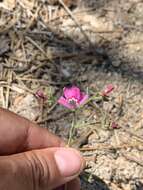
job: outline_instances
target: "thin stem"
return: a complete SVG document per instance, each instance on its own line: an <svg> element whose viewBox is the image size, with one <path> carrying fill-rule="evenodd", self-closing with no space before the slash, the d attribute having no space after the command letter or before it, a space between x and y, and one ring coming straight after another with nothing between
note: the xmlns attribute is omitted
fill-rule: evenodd
<svg viewBox="0 0 143 190"><path fill-rule="evenodd" d="M73 118L70 131L69 130L69 134L68 145L67 143L68 147L72 144L71 143L72 139L74 130L75 128L75 124L76 116L75 118L76 114L76 111L74 111L73 114Z"/></svg>
<svg viewBox="0 0 143 190"><path fill-rule="evenodd" d="M72 122L71 128L69 134L68 145L67 143L68 147L72 144L71 143L74 129L74 122Z"/></svg>

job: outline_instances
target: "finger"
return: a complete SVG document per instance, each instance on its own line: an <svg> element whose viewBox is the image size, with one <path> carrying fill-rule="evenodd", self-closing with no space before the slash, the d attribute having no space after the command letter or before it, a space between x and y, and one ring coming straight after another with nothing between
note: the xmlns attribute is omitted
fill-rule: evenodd
<svg viewBox="0 0 143 190"><path fill-rule="evenodd" d="M66 184L63 185L55 189L56 190L80 190L80 182L79 178L75 178L77 179L74 179Z"/></svg>
<svg viewBox="0 0 143 190"><path fill-rule="evenodd" d="M66 190L80 190L80 182L79 178L77 178L67 183L67 185Z"/></svg>
<svg viewBox="0 0 143 190"><path fill-rule="evenodd" d="M12 190L35 190L33 189L40 190L50 190L58 187L72 180L77 177L82 170L84 166L84 161L82 157L79 152L71 148L47 148L49 149L36 150L9 156L4 156L0 158L0 174L2 174L2 178L0 175L0 189L5 189L10 190L13 186ZM74 181L70 183L74 188L75 184Z"/></svg>
<svg viewBox="0 0 143 190"><path fill-rule="evenodd" d="M38 127L35 123L30 122L30 121L11 112L4 109L0 108L0 155L4 155L9 154L20 152L28 150L44 148L51 147L56 147L60 146L63 142L60 138L47 131L46 129Z"/></svg>

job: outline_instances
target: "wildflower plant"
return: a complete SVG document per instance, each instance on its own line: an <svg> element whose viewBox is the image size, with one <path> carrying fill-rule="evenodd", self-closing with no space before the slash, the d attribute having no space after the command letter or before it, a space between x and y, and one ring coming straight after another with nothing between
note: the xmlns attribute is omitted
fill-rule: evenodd
<svg viewBox="0 0 143 190"><path fill-rule="evenodd" d="M113 90L114 90L114 86L111 84L110 84L106 86L101 93L97 93L96 95L89 97L89 95L84 92L80 90L80 88L74 85L69 87L65 87L63 88L63 92L62 96L58 99L58 103L63 106L69 109L74 112L74 117L72 123L71 130L70 128L69 140L68 144L69 146L72 138L72 135L76 125L76 119L77 111L83 107L86 104L91 101L96 100L101 101L105 98L103 97L108 97Z"/></svg>
<svg viewBox="0 0 143 190"><path fill-rule="evenodd" d="M88 99L88 95L80 90L81 89L76 86L73 86L69 87L64 87L63 91L63 95L58 99L58 103L69 109L73 111L74 115L74 118L73 119L71 128L69 136L69 140L68 145L70 144L72 137L73 129L74 131L76 121L75 120L77 111L80 107L86 103Z"/></svg>
<svg viewBox="0 0 143 190"><path fill-rule="evenodd" d="M74 86L70 87L64 87L63 91L63 95L59 98L58 103L68 108L73 110L74 109L78 108L79 107L83 104L88 100L88 95L83 92L81 92L81 91L77 86Z"/></svg>

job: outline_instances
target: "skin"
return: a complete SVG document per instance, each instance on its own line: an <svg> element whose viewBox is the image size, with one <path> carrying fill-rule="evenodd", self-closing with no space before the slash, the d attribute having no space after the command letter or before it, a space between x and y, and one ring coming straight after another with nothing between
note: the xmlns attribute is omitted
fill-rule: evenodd
<svg viewBox="0 0 143 190"><path fill-rule="evenodd" d="M0 189L7 190L52 190L50 189L60 190L65 189L65 183L66 185L66 190L80 190L80 185L79 180L77 177L82 170L84 166L84 161L83 159L76 150L69 148L64 148L64 142L60 138L49 132L45 129L41 128L34 123L11 112L4 109L0 108ZM64 170L64 176L61 172L57 164L55 157L58 151L69 151L69 154L78 154L79 159L79 163L71 164L66 168ZM70 177L71 169L73 174ZM80 170L79 168L80 163Z"/></svg>

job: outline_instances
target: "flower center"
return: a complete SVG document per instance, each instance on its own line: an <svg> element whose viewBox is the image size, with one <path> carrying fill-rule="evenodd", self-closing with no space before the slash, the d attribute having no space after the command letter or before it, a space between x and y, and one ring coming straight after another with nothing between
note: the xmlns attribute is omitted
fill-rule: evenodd
<svg viewBox="0 0 143 190"><path fill-rule="evenodd" d="M73 97L69 99L68 100L69 104L72 104L70 105L76 106L78 102L79 101L75 98Z"/></svg>

